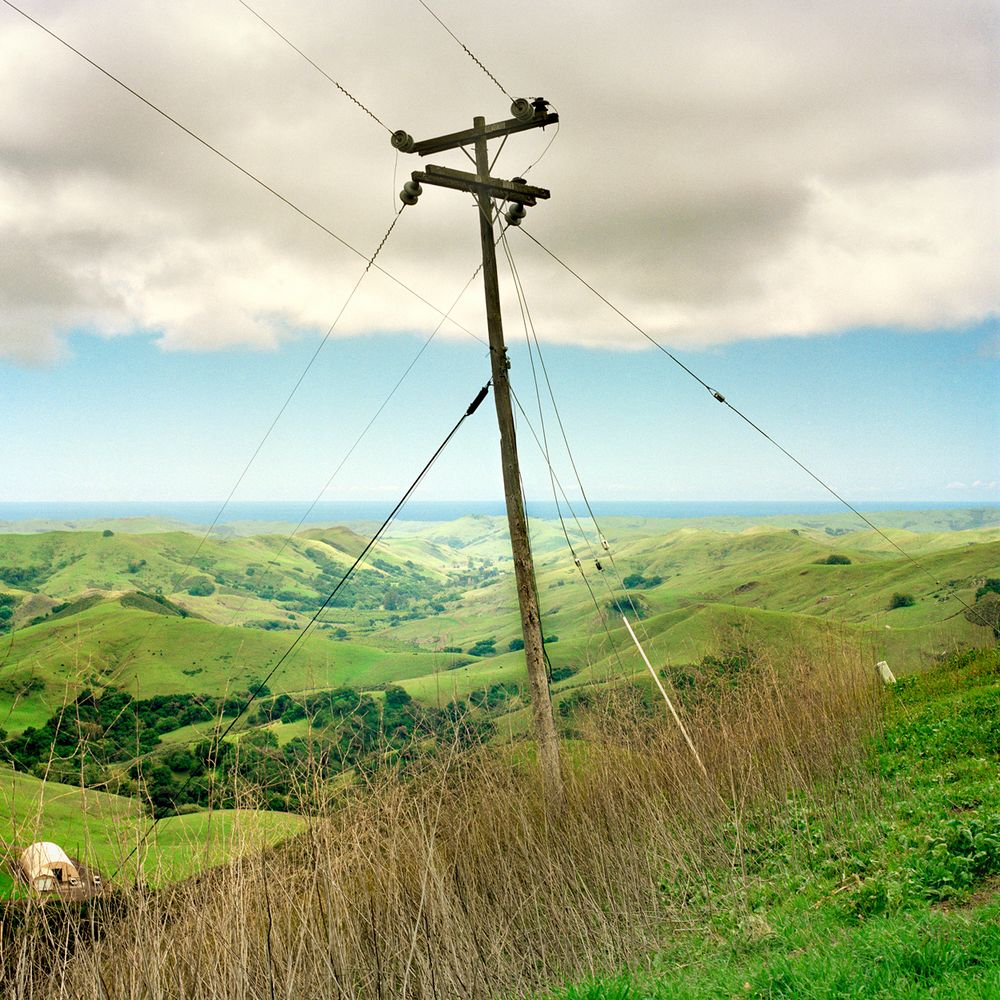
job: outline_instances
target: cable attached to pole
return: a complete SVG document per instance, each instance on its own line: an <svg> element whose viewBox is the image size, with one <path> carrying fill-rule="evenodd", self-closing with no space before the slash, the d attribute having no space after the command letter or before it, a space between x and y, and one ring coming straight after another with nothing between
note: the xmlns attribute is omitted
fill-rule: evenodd
<svg viewBox="0 0 1000 1000"><path fill-rule="evenodd" d="M331 76L320 66L276 27L264 17L245 0L238 0L239 3L273 33L297 53L345 96L380 126L391 134L392 130L373 112L339 82Z"/></svg>
<svg viewBox="0 0 1000 1000"><path fill-rule="evenodd" d="M502 92L507 98L513 102L514 98L482 62L461 40L441 18L422 0L417 0L420 4L438 23Z"/></svg>
<svg viewBox="0 0 1000 1000"><path fill-rule="evenodd" d="M863 522L937 586L944 586L941 580L905 550L893 539L819 476L726 398L719 390L711 386L664 346L644 330L570 266L523 227L519 227L520 231L557 263L573 276L648 341L709 392L716 401L724 405L750 427L781 452L840 503ZM989 625L982 613L968 603L952 588L949 592L965 609L980 619L983 625Z"/></svg>
<svg viewBox="0 0 1000 1000"><path fill-rule="evenodd" d="M446 436L352 564L346 571L303 629L298 634L273 665L265 677L258 684L223 731L213 739L210 755L215 752L281 667L293 654L306 635L365 560L427 474L437 459L451 441L465 421L475 413L488 394L492 381L488 381L479 391L460 418ZM128 862L140 849L155 829L162 816L156 816L137 844L119 865L112 877L116 877ZM176 794L179 799L195 777L192 772Z"/></svg>

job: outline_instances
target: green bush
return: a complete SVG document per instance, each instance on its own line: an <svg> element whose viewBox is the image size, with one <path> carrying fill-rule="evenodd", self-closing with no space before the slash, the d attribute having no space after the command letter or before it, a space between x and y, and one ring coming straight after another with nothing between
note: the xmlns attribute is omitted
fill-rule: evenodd
<svg viewBox="0 0 1000 1000"><path fill-rule="evenodd" d="M892 610L899 608L915 606L916 600L914 596L910 594L894 593L889 604L889 609Z"/></svg>
<svg viewBox="0 0 1000 1000"><path fill-rule="evenodd" d="M553 668L550 674L550 682L555 683L564 680L578 673L575 668L567 666Z"/></svg>
<svg viewBox="0 0 1000 1000"><path fill-rule="evenodd" d="M825 565L850 565L852 561L850 558L844 555L834 553L829 555L824 559L818 560L816 564Z"/></svg>

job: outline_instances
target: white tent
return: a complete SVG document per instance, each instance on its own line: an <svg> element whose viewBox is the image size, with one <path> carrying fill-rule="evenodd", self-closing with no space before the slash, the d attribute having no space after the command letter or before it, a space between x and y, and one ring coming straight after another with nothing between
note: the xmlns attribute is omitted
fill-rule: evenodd
<svg viewBox="0 0 1000 1000"><path fill-rule="evenodd" d="M74 864L59 846L50 842L35 842L25 849L20 858L20 867L28 883L40 892L51 891L61 888L77 888L81 884L79 874Z"/></svg>

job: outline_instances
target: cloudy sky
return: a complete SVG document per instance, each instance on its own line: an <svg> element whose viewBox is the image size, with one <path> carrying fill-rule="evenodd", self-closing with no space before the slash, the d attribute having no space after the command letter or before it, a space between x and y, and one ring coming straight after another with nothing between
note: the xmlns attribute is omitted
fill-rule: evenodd
<svg viewBox="0 0 1000 1000"><path fill-rule="evenodd" d="M855 499L998 499L1000 338L997 3L923 1L524 3L439 0L431 5L514 96L547 96L561 112L560 131L512 136L495 171L528 178L553 190L552 200L530 210L526 226L618 306ZM224 497L364 268L364 262L8 7L0 5L0 403L7 441L0 500ZM415 0L253 0L253 6L381 119L369 117L236 1L17 0L23 9L367 255L391 223L401 182L420 163L392 151L386 126L424 137L507 116L509 100ZM812 483L767 449L522 234L511 235L511 247L592 494L610 497L819 497ZM242 488L245 498L312 497L436 325L436 311L376 271L366 278ZM408 483L410 467L448 428L488 373L481 346L447 323L329 496L392 496ZM447 310L479 261L476 212L465 195L433 189L401 217L378 262L435 306ZM494 432L482 418L428 485L428 496L498 496ZM473 284L453 312L457 323L482 336L482 288ZM514 353L515 384L527 404L534 396L524 351ZM516 300L506 295L508 339L521 340ZM529 462L528 489L545 488L541 466ZM434 159L459 168L467 162L456 151Z"/></svg>

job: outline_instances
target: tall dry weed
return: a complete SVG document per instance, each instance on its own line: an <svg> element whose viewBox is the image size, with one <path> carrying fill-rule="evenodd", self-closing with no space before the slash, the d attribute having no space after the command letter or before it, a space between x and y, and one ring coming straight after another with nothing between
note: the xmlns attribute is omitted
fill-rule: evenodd
<svg viewBox="0 0 1000 1000"><path fill-rule="evenodd" d="M747 822L779 821L788 798L856 773L865 738L879 725L879 694L857 652L835 646L774 663L758 649L734 683L722 676L709 697L688 704L685 719L707 773L703 773L665 711L654 715L629 687L616 691L578 723L581 737L565 744L566 803L557 815L546 808L529 744L486 746L436 755L404 778L389 773L374 776L363 788L316 811L303 835L275 849L245 853L240 859L167 889L120 888L113 898L85 908L11 904L0 938L5 993L10 997L149 998L363 998L369 1000L515 996L549 983L634 960L675 927L684 927L710 879L725 871L737 892L745 863L742 832Z"/></svg>

